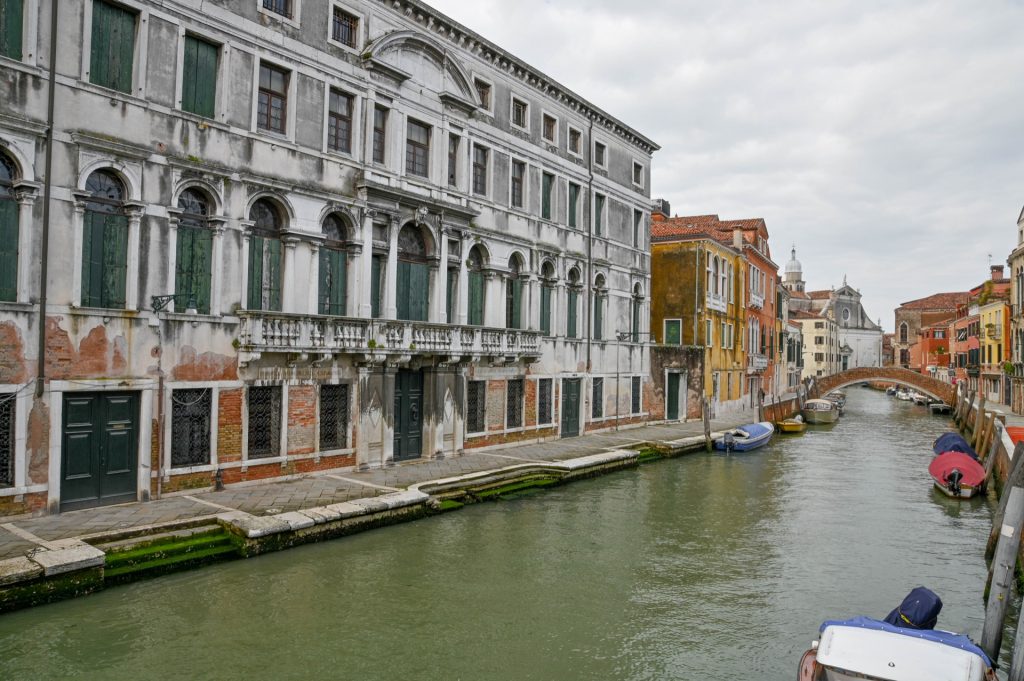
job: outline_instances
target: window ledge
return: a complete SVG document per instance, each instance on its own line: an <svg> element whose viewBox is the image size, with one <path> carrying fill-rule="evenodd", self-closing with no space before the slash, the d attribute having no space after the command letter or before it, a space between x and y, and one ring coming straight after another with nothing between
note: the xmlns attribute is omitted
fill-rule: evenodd
<svg viewBox="0 0 1024 681"><path fill-rule="evenodd" d="M139 106L146 109L150 108L150 103L146 98L129 93L92 83L88 80L80 79L77 82L82 89L114 101L114 100Z"/></svg>
<svg viewBox="0 0 1024 681"><path fill-rule="evenodd" d="M296 28L300 28L300 22L296 17L283 15L264 8L261 3L258 7L258 13L274 21L292 26ZM297 16L298 11L294 12Z"/></svg>
<svg viewBox="0 0 1024 681"><path fill-rule="evenodd" d="M37 308L37 304L14 301L0 301L0 311L11 312L23 312L21 313L31 312Z"/></svg>

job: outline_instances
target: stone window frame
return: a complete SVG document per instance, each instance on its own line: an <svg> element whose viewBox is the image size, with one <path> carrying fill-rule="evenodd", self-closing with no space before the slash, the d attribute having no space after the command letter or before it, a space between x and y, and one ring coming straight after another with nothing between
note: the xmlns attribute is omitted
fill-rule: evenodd
<svg viewBox="0 0 1024 681"><path fill-rule="evenodd" d="M8 384L0 386L0 403L9 400L14 400L13 447L12 454L13 470L13 486L0 486L0 498L28 493L30 491L43 491L33 489L28 485L27 476L27 469L26 442L28 434L28 417L32 408L33 392L24 385Z"/></svg>
<svg viewBox="0 0 1024 681"><path fill-rule="evenodd" d="M365 99L346 83L327 80L324 84L323 111L323 130L322 149L323 153L351 159L361 159L363 155L363 146L365 136L362 132L363 109L366 103ZM330 97L333 91L352 98L350 128L349 151L347 152L331 148L329 142ZM372 136L369 143L372 144Z"/></svg>
<svg viewBox="0 0 1024 681"><path fill-rule="evenodd" d="M536 422L537 426L552 426L555 422L554 414L555 410L555 379L552 377L538 377L536 384L536 398L537 402L536 413ZM549 394L548 413L544 414L541 410L541 381L548 381L549 389Z"/></svg>
<svg viewBox="0 0 1024 681"><path fill-rule="evenodd" d="M474 93L479 97L478 91L479 89L478 83L488 86L488 100L486 104L481 106L481 110L492 117L495 115L495 89L494 82L490 79L476 73L472 74Z"/></svg>
<svg viewBox="0 0 1024 681"><path fill-rule="evenodd" d="M335 456L355 452L356 422L359 417L356 397L357 393L355 380L342 380L318 383L315 391L316 399L314 428L316 433L315 446L316 459L325 454ZM344 385L348 386L347 403L347 410L345 436L345 447L338 449L323 449L321 443L321 421L322 409L321 394L324 386Z"/></svg>
<svg viewBox="0 0 1024 681"><path fill-rule="evenodd" d="M509 103L509 123L512 128L524 132L530 132L531 126L530 112L531 108L530 101L513 93L511 93ZM516 104L522 105L523 109L523 125L519 125L515 120Z"/></svg>
<svg viewBox="0 0 1024 681"><path fill-rule="evenodd" d="M253 74L252 87L250 132L256 135L268 137L277 140L285 140L294 143L296 131L296 122L297 86L299 69L273 54L261 50L253 53ZM259 127L258 115L260 83L260 68L265 61L269 67L287 72L289 77L286 98L285 117L285 133L279 133Z"/></svg>
<svg viewBox="0 0 1024 681"><path fill-rule="evenodd" d="M359 54L366 43L365 39L367 22L365 12L357 10L354 5L336 0L331 0L327 5L327 40L329 44L354 54ZM356 18L358 22L356 33L356 46L350 46L333 38L333 24L335 9L338 9Z"/></svg>
<svg viewBox="0 0 1024 681"><path fill-rule="evenodd" d="M216 471L220 466L218 455L219 413L219 399L221 391L230 391L245 387L242 381L229 381L212 383L208 381L180 381L165 383L163 412L166 416L163 425L163 442L170 443L172 436L173 390L210 389L211 393L210 444L210 463L196 466L172 468L171 463L172 448L168 445L162 453L164 460L164 473L169 476L174 475L190 474Z"/></svg>
<svg viewBox="0 0 1024 681"><path fill-rule="evenodd" d="M509 193L509 208L512 210L525 212L529 210L530 202L529 181L531 165L525 158L524 159L510 154L509 159L508 187ZM523 173L521 187L521 205L516 205L514 201L513 184L513 174L516 163L523 165Z"/></svg>
<svg viewBox="0 0 1024 681"><path fill-rule="evenodd" d="M646 179L646 169L643 163L634 159L632 165L631 181L633 186L641 189L644 188ZM639 183L637 180L638 172L639 170Z"/></svg>
<svg viewBox="0 0 1024 681"><path fill-rule="evenodd" d="M39 14L39 0L23 0L22 11L23 24L22 29L21 58L17 60L0 54L0 62L4 62L6 66L12 64L20 64L28 66L36 66L38 62L38 29L37 25Z"/></svg>
<svg viewBox="0 0 1024 681"><path fill-rule="evenodd" d="M148 45L150 8L138 0L109 0L110 4L119 5L136 13L136 30L133 60L132 85L132 93L126 93L92 83L90 79L92 39L92 20L94 0L90 0L84 3L82 14L81 70L80 75L81 84L97 90L114 99L118 97L146 98L146 86L148 71ZM27 5L23 11L27 13Z"/></svg>
<svg viewBox="0 0 1024 681"><path fill-rule="evenodd" d="M609 158L610 146L606 141L595 136L591 141L591 152L592 166L599 169L607 171L609 166ZM603 158L599 163L597 156L597 150L599 146L603 149Z"/></svg>
<svg viewBox="0 0 1024 681"><path fill-rule="evenodd" d="M582 158L583 154L582 144L583 138L583 130L569 123L567 126L567 153L571 156L578 158ZM576 150L572 148L572 141L573 133L579 134L579 146Z"/></svg>
<svg viewBox="0 0 1024 681"><path fill-rule="evenodd" d="M242 438L242 448L241 471L245 473L250 465L262 465L274 463L284 463L288 458L288 421L290 388L292 384L288 381L269 382L257 381L243 385L242 422L241 432ZM277 456L249 458L250 449L249 442L250 390L254 388L277 388L280 392L280 411L278 425L278 435L279 439Z"/></svg>
<svg viewBox="0 0 1024 681"><path fill-rule="evenodd" d="M266 17L274 21L286 24L299 29L301 22L301 18L302 0L290 0L291 4L291 8L290 15L283 15L268 9L264 8L263 0L254 0L258 14Z"/></svg>
<svg viewBox="0 0 1024 681"><path fill-rule="evenodd" d="M223 237L228 218L223 215L224 206L223 187L219 188L212 183L192 178L179 179L167 208L168 216L169 236L167 260L169 282L164 286L168 292L176 292L176 283L178 236L178 216L182 213L178 206L178 201L183 192L190 189L200 191L210 202L210 213L206 217L206 222L212 233L210 296L210 317L223 317L221 301L224 279L224 268L221 264L223 259ZM165 308L170 312L175 312L176 303L172 299Z"/></svg>
<svg viewBox="0 0 1024 681"><path fill-rule="evenodd" d="M561 129L561 122L559 117L548 110L541 108L541 137L543 141L554 146L559 147L559 137ZM549 139L545 134L546 122L549 119L554 122L554 129L553 136Z"/></svg>
<svg viewBox="0 0 1024 681"><path fill-rule="evenodd" d="M222 37L213 36L200 30L180 25L178 29L178 40L176 48L176 73L174 99L174 109L176 114L202 121L213 121L226 122L229 112L228 76L230 69L231 47ZM184 57L186 37L189 35L219 47L217 70L216 74L215 113L212 119L182 109L184 82Z"/></svg>
<svg viewBox="0 0 1024 681"><path fill-rule="evenodd" d="M32 267L34 255L33 240L36 233L36 223L34 207L38 199L41 199L40 184L36 182L34 161L36 149L36 140L7 134L6 130L0 137L0 154L4 154L14 163L16 176L13 183L13 188L19 211L18 221L17 293L14 301L5 301L5 304L31 304L33 287Z"/></svg>

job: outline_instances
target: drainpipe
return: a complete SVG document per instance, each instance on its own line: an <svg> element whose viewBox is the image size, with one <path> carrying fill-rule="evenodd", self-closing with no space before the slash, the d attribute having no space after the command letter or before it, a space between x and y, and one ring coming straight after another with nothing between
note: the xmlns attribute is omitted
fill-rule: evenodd
<svg viewBox="0 0 1024 681"><path fill-rule="evenodd" d="M38 322L37 373L35 395L37 399L42 397L44 391L45 375L47 286L48 270L48 251L50 224L50 211L52 180L52 161L57 40L56 36L58 25L57 0L52 0L50 10L51 15L48 84L47 122L45 137L45 163L43 218L40 253L39 317Z"/></svg>
<svg viewBox="0 0 1024 681"><path fill-rule="evenodd" d="M593 335L592 322L592 308L594 296L593 289L593 265L592 261L593 241L593 186L594 182L593 161L593 134L594 124L593 115L591 115L589 124L588 143L588 169L589 173L587 198L590 203L587 213L588 219L587 238L587 280L586 284L587 300L585 319L587 335L586 355L587 359L586 366L588 375L592 369L592 339Z"/></svg>

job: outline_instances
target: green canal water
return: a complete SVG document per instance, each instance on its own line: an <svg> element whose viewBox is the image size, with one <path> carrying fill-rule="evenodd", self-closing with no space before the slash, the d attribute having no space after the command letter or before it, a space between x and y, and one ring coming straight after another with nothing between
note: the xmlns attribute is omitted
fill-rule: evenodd
<svg viewBox="0 0 1024 681"><path fill-rule="evenodd" d="M822 620L865 614L882 618L913 587L923 583L939 593L946 604L939 625L980 638L986 568L982 555L993 511L990 501L954 502L933 492L927 473L931 442L949 421L867 389L851 388L846 416L833 428L777 438L771 446L749 454L694 455L506 501L473 506L454 513L318 545L117 588L85 598L0 617L0 679L126 679L591 680L790 680Z"/></svg>

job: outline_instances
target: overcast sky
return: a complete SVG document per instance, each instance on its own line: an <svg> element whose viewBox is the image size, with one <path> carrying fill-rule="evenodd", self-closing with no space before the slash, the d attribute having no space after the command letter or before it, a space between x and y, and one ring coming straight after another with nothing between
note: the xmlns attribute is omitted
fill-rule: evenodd
<svg viewBox="0 0 1024 681"><path fill-rule="evenodd" d="M773 259L783 268L795 242L809 290L840 286L845 273L851 286L861 289L867 313L892 331L894 308L902 302L941 291L966 290L988 276L989 262L1003 263L1016 244L1016 222L1024 197L1024 0L820 0L771 3L752 0L683 1L663 0L428 0L433 6L506 49L654 140L663 148L653 156L652 195L669 200L675 215L716 213L724 218L764 217L770 232Z"/></svg>

